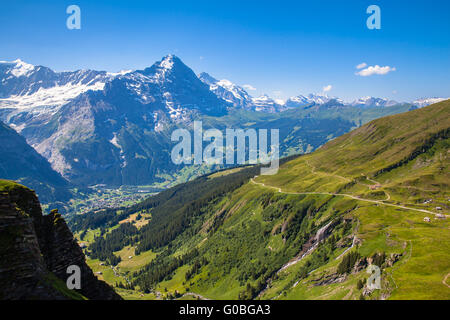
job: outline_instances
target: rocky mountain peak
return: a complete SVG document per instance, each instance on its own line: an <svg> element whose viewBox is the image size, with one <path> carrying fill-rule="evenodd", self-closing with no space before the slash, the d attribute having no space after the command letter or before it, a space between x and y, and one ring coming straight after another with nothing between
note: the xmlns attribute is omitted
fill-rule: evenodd
<svg viewBox="0 0 450 320"><path fill-rule="evenodd" d="M211 85L212 85L218 82L218 80L213 77L209 74L205 72L203 72L198 75L198 77L199 79L206 84Z"/></svg>
<svg viewBox="0 0 450 320"><path fill-rule="evenodd" d="M351 103L352 105L359 106L375 106L379 107L380 106L384 107L391 106L399 103L395 101L387 99L374 97L370 96L366 96L358 99Z"/></svg>
<svg viewBox="0 0 450 320"><path fill-rule="evenodd" d="M143 73L146 75L155 77L156 78L165 77L163 76L183 73L191 73L195 75L191 69L183 63L181 59L176 56L172 54L169 54L161 59L161 60L154 63L151 67L144 69Z"/></svg>
<svg viewBox="0 0 450 320"><path fill-rule="evenodd" d="M15 60L11 62L5 61L0 61L0 65L1 64L9 70L5 72L15 77L27 76L30 73L35 70L35 66L31 64L29 64L25 62L20 59Z"/></svg>

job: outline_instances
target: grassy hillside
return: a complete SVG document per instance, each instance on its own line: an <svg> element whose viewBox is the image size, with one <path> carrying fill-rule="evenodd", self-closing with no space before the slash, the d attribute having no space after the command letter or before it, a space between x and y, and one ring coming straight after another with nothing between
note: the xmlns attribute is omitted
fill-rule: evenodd
<svg viewBox="0 0 450 320"><path fill-rule="evenodd" d="M120 285L129 298L149 298L272 299L450 299L450 284L449 163L450 100L424 108L375 120L341 137L334 139L315 152L283 163L277 175L255 177L255 168L246 168L204 177L168 190L124 212L110 211L98 215L79 218L72 223L75 229L102 234L88 241L91 258L106 257L120 276L126 279L127 285ZM370 289L367 280L372 275L366 272L368 265L377 265L381 271L381 289ZM118 221L137 213L149 220L142 228L122 223L118 228Z"/></svg>

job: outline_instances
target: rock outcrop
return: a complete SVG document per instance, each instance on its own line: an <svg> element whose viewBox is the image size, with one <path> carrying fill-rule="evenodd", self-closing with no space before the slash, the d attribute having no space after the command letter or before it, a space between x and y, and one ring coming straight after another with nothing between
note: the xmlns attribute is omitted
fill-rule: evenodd
<svg viewBox="0 0 450 320"><path fill-rule="evenodd" d="M9 181L0 180L0 299L4 300L21 299L92 299L99 300L122 299L119 295L104 282L97 279L85 261L85 257L61 215L55 211L43 217L40 204L34 192L27 188ZM69 290L66 285L66 280L71 275L67 273L67 268L72 265L77 265L81 271L81 289Z"/></svg>

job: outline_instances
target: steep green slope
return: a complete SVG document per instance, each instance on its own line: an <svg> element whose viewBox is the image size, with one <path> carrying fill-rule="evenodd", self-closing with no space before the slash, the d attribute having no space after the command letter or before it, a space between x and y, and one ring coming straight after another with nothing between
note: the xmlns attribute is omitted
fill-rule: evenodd
<svg viewBox="0 0 450 320"><path fill-rule="evenodd" d="M69 184L55 171L51 167L47 160L39 154L30 146L26 143L25 139L14 130L1 122L0 123L0 178L15 180L36 190L36 191L43 202L51 202L57 199L61 201L67 200L70 196L68 189Z"/></svg>
<svg viewBox="0 0 450 320"><path fill-rule="evenodd" d="M98 221L92 215L82 226L93 232L102 231L103 236L85 241L93 243L88 249L94 257L121 256L121 261L110 260L118 274L128 281L128 289L153 294L157 297L173 298L185 295L216 299L387 299L449 299L450 235L448 218L450 193L449 158L450 100L421 109L376 120L328 143L314 153L296 158L283 164L277 175L253 177L252 168L215 174L169 190L125 212L104 212L105 221ZM366 281L370 275L365 271L371 263L381 268L381 289L371 289ZM118 214L122 220L135 213L146 214L147 225L141 228L134 223L117 226ZM124 262L137 261L131 270ZM133 246L135 256L124 256ZM140 255L149 257L137 262Z"/></svg>
<svg viewBox="0 0 450 320"><path fill-rule="evenodd" d="M450 123L450 101L448 100L429 107L375 120L363 126L328 143L312 154L300 158L290 163L280 170L276 176L262 177L258 181L264 183L266 182L273 186L283 186L283 189L293 191L318 191L337 192L343 190L347 190L353 194L363 195L368 193L366 185L373 185L377 192L371 193L392 193L391 202L399 201L421 206L420 201L432 196L438 198L441 205L446 205L449 186L449 177L445 167L449 164L446 152L449 146L448 139ZM407 188L410 192L402 193Z"/></svg>

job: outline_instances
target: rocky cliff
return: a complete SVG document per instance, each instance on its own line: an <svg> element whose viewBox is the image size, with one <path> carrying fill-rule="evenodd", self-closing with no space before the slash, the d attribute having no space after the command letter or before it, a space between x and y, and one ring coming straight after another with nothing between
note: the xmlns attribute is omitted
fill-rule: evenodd
<svg viewBox="0 0 450 320"><path fill-rule="evenodd" d="M34 191L10 181L0 180L0 299L4 300L19 299L80 299L113 300L122 299L106 283L97 279L85 261L85 257L61 215L55 211L48 215L42 215L41 207ZM77 265L81 271L81 290L69 290L66 285L66 280L71 275L67 273L67 268L72 265Z"/></svg>

